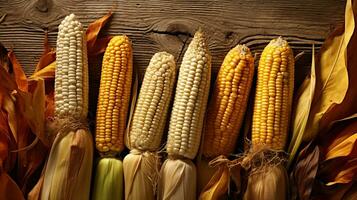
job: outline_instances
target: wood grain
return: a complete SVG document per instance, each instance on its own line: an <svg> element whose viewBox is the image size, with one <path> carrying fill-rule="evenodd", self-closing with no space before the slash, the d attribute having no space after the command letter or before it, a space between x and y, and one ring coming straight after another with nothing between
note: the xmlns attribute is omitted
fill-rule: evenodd
<svg viewBox="0 0 357 200"><path fill-rule="evenodd" d="M0 0L0 17L7 15L0 23L0 41L8 48L13 48L19 60L24 67L27 74L31 74L42 52L44 32L48 30L50 44L55 47L57 27L61 20L69 13L74 13L79 17L81 22L86 26L91 22L105 14L110 10L114 11L114 15L104 34L127 34L133 40L134 58L134 65L142 75L152 55L158 51L167 51L173 54L179 63L186 47L196 30L201 27L207 32L209 45L213 58L213 73L215 74L228 50L239 43L246 43L257 56L271 39L281 35L288 40L296 54L302 51L306 52L297 64L297 83L301 81L309 68L311 46L314 42L318 49L332 26L343 22L345 0L273 0L231 0L189 1L185 0L165 1L154 0L148 1L142 1L132 0L128 1L104 0L100 1L66 0ZM96 89L99 83L100 63L90 69L91 83Z"/></svg>

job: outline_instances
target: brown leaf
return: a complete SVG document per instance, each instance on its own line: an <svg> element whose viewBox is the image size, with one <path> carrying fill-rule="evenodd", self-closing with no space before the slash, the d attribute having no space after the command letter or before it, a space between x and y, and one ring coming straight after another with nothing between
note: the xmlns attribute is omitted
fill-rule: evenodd
<svg viewBox="0 0 357 200"><path fill-rule="evenodd" d="M217 170L211 178L207 185L204 188L199 197L200 200L206 200L221 199L227 196L229 184L230 176L229 170L227 166L223 164L219 166Z"/></svg>
<svg viewBox="0 0 357 200"><path fill-rule="evenodd" d="M45 120L45 91L44 80L40 79L39 79L35 88L32 94L26 93L19 93L18 107L23 115L28 124L31 129L32 133L34 133L40 139L42 143L48 146L49 142L46 135L44 130Z"/></svg>
<svg viewBox="0 0 357 200"><path fill-rule="evenodd" d="M89 25L86 32L87 38L87 47L90 48L94 47L95 44L99 33L101 30L105 25L108 21L112 15L112 12L110 11L104 16L96 20Z"/></svg>
<svg viewBox="0 0 357 200"><path fill-rule="evenodd" d="M96 40L96 42L95 46L94 46L90 48L88 46L87 50L88 48L88 55L95 56L100 55L98 54L104 53L107 46L109 42L112 38L112 36L105 36L107 37L100 38Z"/></svg>
<svg viewBox="0 0 357 200"><path fill-rule="evenodd" d="M0 43L0 67L2 67L8 72L10 68L9 65L8 52L6 48Z"/></svg>
<svg viewBox="0 0 357 200"><path fill-rule="evenodd" d="M48 37L48 33L46 30L45 34L44 45L44 51L41 57L40 58L38 63L35 69L34 73L35 73L44 68L55 61L56 59L56 54L55 50L51 50L50 45L49 47Z"/></svg>
<svg viewBox="0 0 357 200"><path fill-rule="evenodd" d="M54 79L55 77L56 62L54 61L52 62L46 66L42 68L37 71L34 72L34 74L30 76L30 79L35 80L39 78L46 79Z"/></svg>
<svg viewBox="0 0 357 200"><path fill-rule="evenodd" d="M4 173L0 173L0 199L13 200L23 200L25 199L21 191L16 184L11 178L8 174Z"/></svg>
<svg viewBox="0 0 357 200"><path fill-rule="evenodd" d="M28 85L27 78L23 70L23 69L20 64L17 60L13 51L11 49L10 52L8 54L9 59L12 64L14 74L17 85L20 90L24 91L28 91Z"/></svg>
<svg viewBox="0 0 357 200"><path fill-rule="evenodd" d="M317 172L318 168L319 160L319 154L320 154L318 146L314 145L313 143L309 143L300 153L297 159L297 164L295 165L291 174L291 177L296 185L297 189L297 194L300 200L306 200L310 199L312 189Z"/></svg>
<svg viewBox="0 0 357 200"><path fill-rule="evenodd" d="M97 39L98 35L101 30L105 25L108 21L112 15L112 14L111 10L109 13L99 19L98 19L89 25L87 31L86 30L87 39L87 43L88 55L97 55L104 52L107 45L110 39L111 38L107 37L101 39Z"/></svg>

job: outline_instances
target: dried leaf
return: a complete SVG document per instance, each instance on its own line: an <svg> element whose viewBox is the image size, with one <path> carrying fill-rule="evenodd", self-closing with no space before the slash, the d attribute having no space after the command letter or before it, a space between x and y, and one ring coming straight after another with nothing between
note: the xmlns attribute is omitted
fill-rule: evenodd
<svg viewBox="0 0 357 200"><path fill-rule="evenodd" d="M110 41L108 39L107 42L99 41L101 43L98 43L97 38L101 30L105 25L108 21L112 15L112 12L109 12L109 13L99 19L98 19L89 25L87 31L86 30L87 39L87 43L88 55L96 55L100 53L103 53L108 42ZM105 46L103 50L103 51L99 52L94 50L95 47L98 51L98 49L102 49L102 46Z"/></svg>
<svg viewBox="0 0 357 200"><path fill-rule="evenodd" d="M6 48L0 43L0 67L2 67L8 72L10 68L9 65L8 52Z"/></svg>
<svg viewBox="0 0 357 200"><path fill-rule="evenodd" d="M315 49L313 44L312 51L312 56L311 71L310 76L305 79L303 83L299 89L295 99L294 104L292 119L292 137L290 142L289 151L288 149L289 157L288 166L290 166L301 144L307 123L310 111L311 105L315 91L316 78L315 73Z"/></svg>
<svg viewBox="0 0 357 200"><path fill-rule="evenodd" d="M345 194L342 199L343 200L353 200L357 199L357 184L355 183Z"/></svg>
<svg viewBox="0 0 357 200"><path fill-rule="evenodd" d="M55 74L56 62L54 61L52 62L43 68L42 68L39 70L34 72L34 74L30 76L30 79L34 79L35 80L39 78L46 79L53 79L55 78Z"/></svg>
<svg viewBox="0 0 357 200"><path fill-rule="evenodd" d="M28 125L31 129L32 133L36 135L40 139L42 143L48 146L49 142L46 135L44 130L45 120L45 95L44 80L39 79L35 88L33 92L33 94L27 93L20 93L17 95L18 99L18 101L17 105Z"/></svg>
<svg viewBox="0 0 357 200"><path fill-rule="evenodd" d="M339 172L335 178L330 182L329 182L325 185L331 186L329 185L340 184L338 183L343 184L350 183L356 178L357 168L357 158L356 158L352 160L348 160L344 165L340 165L339 168Z"/></svg>
<svg viewBox="0 0 357 200"><path fill-rule="evenodd" d="M89 48L88 46L88 55L95 56L100 55L98 54L104 53L109 42L112 38L112 36L105 36L107 37L100 38L96 40L96 44L93 47Z"/></svg>
<svg viewBox="0 0 357 200"><path fill-rule="evenodd" d="M314 145L312 144L314 143L310 143L302 150L297 158L297 164L295 165L291 175L293 181L296 185L297 189L297 194L300 200L306 200L310 199L310 194L311 196L312 189L317 172L318 168L319 154L320 154L318 146Z"/></svg>
<svg viewBox="0 0 357 200"><path fill-rule="evenodd" d="M16 143L18 139L18 126L16 113L15 102L15 97L10 94L12 96L6 95L4 95L3 98L3 103L2 107L7 114L8 126L9 124L10 129L14 139Z"/></svg>
<svg viewBox="0 0 357 200"><path fill-rule="evenodd" d="M317 63L316 74L316 88L311 110L306 134L304 134L304 141L309 141L316 136L316 135L321 128L319 123L325 112L334 104L338 104L342 102L346 94L349 83L346 62L347 64L347 48L355 28L355 22L352 7L351 0L348 0L346 5L345 18L345 27L344 31L338 30L331 35L325 42L321 49L321 56Z"/></svg>
<svg viewBox="0 0 357 200"><path fill-rule="evenodd" d="M333 105L328 111L322 118L320 124L321 127L328 127L331 122L340 119L345 118L357 112L357 104L354 102L357 102L357 91L354 86L357 85L357 78L350 78L349 83L350 87L348 89L344 99L343 99L342 103ZM353 34L351 38L350 42L347 48L347 68L349 77L354 77L357 72L357 51L356 53L357 45L357 34ZM354 3L353 11L356 19L357 16L357 3ZM357 22L355 20L355 25Z"/></svg>
<svg viewBox="0 0 357 200"><path fill-rule="evenodd" d="M35 69L35 72L33 73L37 73L40 70L44 68L52 63L56 60L56 54L55 50L51 50L50 45L49 47L48 37L48 33L46 30L45 34L44 43L44 51L41 57L40 58L38 63Z"/></svg>
<svg viewBox="0 0 357 200"><path fill-rule="evenodd" d="M8 174L4 173L0 173L0 199L13 200L23 200L25 199L21 191L16 184L11 178Z"/></svg>
<svg viewBox="0 0 357 200"><path fill-rule="evenodd" d="M23 69L20 64L17 60L13 51L11 50L8 54L9 59L12 64L14 74L17 85L20 90L24 91L28 91L28 85L27 78L23 70Z"/></svg>
<svg viewBox="0 0 357 200"><path fill-rule="evenodd" d="M335 122L332 126L329 132L325 134L324 140L320 139L320 146L324 153L324 160L334 159L334 158L351 156L352 159L355 156L357 156L357 152L355 155L351 155L353 151L357 146L357 118L355 115L353 118L349 117Z"/></svg>
<svg viewBox="0 0 357 200"><path fill-rule="evenodd" d="M208 200L221 199L227 196L228 190L230 177L229 168L225 165L220 165L217 170L211 178L210 180L206 186L201 193L199 199L202 200Z"/></svg>

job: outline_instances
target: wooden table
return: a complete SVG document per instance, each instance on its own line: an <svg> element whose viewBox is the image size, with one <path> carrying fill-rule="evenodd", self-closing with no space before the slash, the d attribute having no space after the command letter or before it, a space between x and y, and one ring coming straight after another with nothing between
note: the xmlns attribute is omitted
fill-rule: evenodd
<svg viewBox="0 0 357 200"><path fill-rule="evenodd" d="M111 9L115 14L106 28L104 34L127 34L132 39L134 48L134 64L142 77L151 56L158 51L167 51L173 54L180 64L183 53L194 33L200 26L208 33L209 44L213 57L213 73L216 73L227 51L238 43L246 43L258 56L268 41L280 35L287 39L293 48L295 54L305 51L304 56L296 63L296 78L298 86L310 68L312 43L315 43L318 49L333 26L343 22L344 15L345 1L341 0L234 0L189 1L185 0L161 1L157 0L139 1L92 0L88 1L78 0L0 0L0 41L8 48L13 48L17 57L25 69L27 74L31 74L43 50L44 31L48 31L50 44L55 47L58 25L63 18L70 13L75 13L85 26L96 19L104 15ZM100 64L90 67L91 99L96 99L100 75Z"/></svg>

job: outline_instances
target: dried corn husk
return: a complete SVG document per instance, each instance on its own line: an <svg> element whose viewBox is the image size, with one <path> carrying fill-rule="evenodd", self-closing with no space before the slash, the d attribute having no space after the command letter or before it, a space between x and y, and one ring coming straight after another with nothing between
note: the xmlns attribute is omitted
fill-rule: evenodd
<svg viewBox="0 0 357 200"><path fill-rule="evenodd" d="M90 187L92 168L93 144L92 137L88 130L80 128L76 130L66 130L60 131L56 137L52 146L44 174L44 180L41 192L41 199L45 200L72 199L89 199Z"/></svg>
<svg viewBox="0 0 357 200"><path fill-rule="evenodd" d="M280 165L275 166L273 165L266 165L258 170L250 174L248 181L247 188L244 194L243 200L283 200L287 199L288 183L288 178L286 170L284 166Z"/></svg>
<svg viewBox="0 0 357 200"><path fill-rule="evenodd" d="M197 169L198 181L197 185L198 189L198 192L201 193L207 184L213 176L217 170L217 167L213 167L209 166L209 160L205 158L202 158L201 160L197 162Z"/></svg>
<svg viewBox="0 0 357 200"><path fill-rule="evenodd" d="M124 163L125 192L125 199L140 199L153 200L155 199L160 163L159 157L156 153L146 152L140 152L136 150L132 150L124 159L123 163Z"/></svg>
<svg viewBox="0 0 357 200"><path fill-rule="evenodd" d="M114 158L101 158L98 163L95 175L93 190L93 194L92 199L96 199L105 200L114 199L119 200L124 199L123 194L123 164L121 160Z"/></svg>
<svg viewBox="0 0 357 200"><path fill-rule="evenodd" d="M159 184L158 199L163 200L196 200L196 168L192 161L188 159L174 159L168 158L164 163L162 167L160 172L161 176L159 179Z"/></svg>

